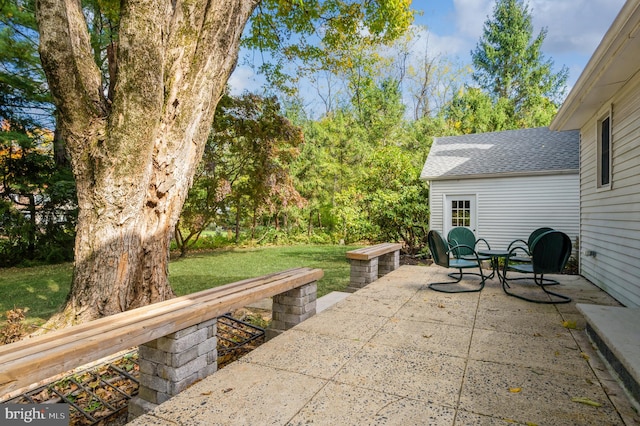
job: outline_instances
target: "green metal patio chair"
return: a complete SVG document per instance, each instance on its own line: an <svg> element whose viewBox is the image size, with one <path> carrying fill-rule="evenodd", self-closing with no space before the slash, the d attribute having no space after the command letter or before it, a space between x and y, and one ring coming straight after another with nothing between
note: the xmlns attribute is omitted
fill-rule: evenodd
<svg viewBox="0 0 640 426"><path fill-rule="evenodd" d="M553 228L547 227L541 227L532 231L527 240L517 239L511 242L506 250L510 252L513 251L522 252L509 258L509 261L515 263L531 263L531 254L534 241L541 235L546 232L553 230ZM548 279L544 279L543 284L546 285L555 285L559 283L556 280Z"/></svg>
<svg viewBox="0 0 640 426"><path fill-rule="evenodd" d="M559 231L551 230L540 234L531 244L531 262L513 264L509 262L510 258L517 255L518 247L513 248L510 252L505 263L503 275L503 290L509 295L528 301L538 303L549 303L554 304L567 303L572 300L567 296L550 291L545 287L550 284L545 281L544 274L562 272L571 254L572 246L570 238L564 233ZM512 271L529 274L533 274L533 280L550 298L547 300L535 299L519 294L513 293L510 289L509 283L523 278L515 278L509 279L507 275L508 271Z"/></svg>
<svg viewBox="0 0 640 426"><path fill-rule="evenodd" d="M481 266L481 262L476 252L472 247L464 245L455 245L450 247L440 233L432 229L428 234L428 243L434 263L445 268L454 268L459 270L459 277L453 277L456 281L432 283L427 286L433 290L448 293L475 292L483 290L486 278L484 275ZM452 288L447 288L446 286L460 283L463 276L462 269L478 268L480 274L474 274L481 278L479 285L469 288L462 287ZM475 255L475 259L465 259L457 257L451 257L456 251L463 249L467 250Z"/></svg>
<svg viewBox="0 0 640 426"><path fill-rule="evenodd" d="M506 250L510 251L513 249L519 248L524 253L524 256L514 256L511 261L520 262L531 263L531 248L533 243L537 238L537 237L546 232L553 230L552 228L546 227L542 227L535 230L531 233L526 242L522 239L517 239L511 242Z"/></svg>
<svg viewBox="0 0 640 426"><path fill-rule="evenodd" d="M461 259L485 261L492 260L490 256L481 255L477 253L479 243L486 245L487 250L491 250L489 243L483 238L476 239L475 235L469 228L463 227L454 227L448 232L447 239L450 247L457 247L453 252L454 256ZM448 274L451 278L458 279L462 277L458 277L456 271ZM486 278L490 279L493 278L493 273ZM480 275L475 273L469 273L475 275Z"/></svg>

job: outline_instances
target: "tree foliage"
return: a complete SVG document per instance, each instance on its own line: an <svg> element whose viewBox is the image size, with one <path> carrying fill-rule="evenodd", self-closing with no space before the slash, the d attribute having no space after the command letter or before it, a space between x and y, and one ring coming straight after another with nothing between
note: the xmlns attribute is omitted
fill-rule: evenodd
<svg viewBox="0 0 640 426"><path fill-rule="evenodd" d="M493 16L485 22L482 36L475 49L471 52L474 68L473 79L490 97L495 105L498 105L501 111L508 111L510 118L508 125L509 128L537 127L549 124L564 94L568 72L565 66L558 72L553 72L553 61L542 54L541 49L548 30L543 28L537 36L533 37L532 15L525 0L498 0L493 11Z"/></svg>
<svg viewBox="0 0 640 426"><path fill-rule="evenodd" d="M406 64L406 69L403 73L405 77L402 83L406 91L410 95L413 107L413 120L419 120L425 117L436 117L448 105L470 75L470 67L462 65L459 61L440 54L434 56L430 51L427 37L428 29L418 27L419 31L407 33L406 40L401 46L407 51L407 56L409 50L417 51L415 45L420 42L424 45L421 57L415 56L417 61Z"/></svg>
<svg viewBox="0 0 640 426"><path fill-rule="evenodd" d="M265 98L247 93L239 97L226 96L219 102L211 133L209 137L203 158L181 215L179 225L176 229L176 239L183 254L195 242L202 231L214 223L234 224L237 242L239 240L240 226L249 217L249 227L254 231L258 217L271 217L278 225L279 215L292 206L301 207L305 201L294 187L289 167L298 154L298 147L302 141L302 132L281 114L280 106L275 98Z"/></svg>
<svg viewBox="0 0 640 426"><path fill-rule="evenodd" d="M69 169L57 166L52 153L52 135L45 131L27 134L19 131L13 132L6 123L2 132L4 138L0 151L0 208L3 217L0 227L0 237L1 266L8 266L31 261L40 261L52 263L72 260L74 232L76 211L74 182Z"/></svg>
<svg viewBox="0 0 640 426"><path fill-rule="evenodd" d="M37 51L38 39L32 1L9 0L0 3L0 207L3 221L0 225L0 250L2 254L0 264L4 266L33 261L44 261L53 262L71 260L72 254L76 207L73 180L63 151L54 138L53 132L47 129L53 126L53 106Z"/></svg>
<svg viewBox="0 0 640 426"><path fill-rule="evenodd" d="M38 37L34 12L34 0L5 0L0 3L0 120L12 123L12 129L19 131L45 127L52 128L53 122L52 118L53 108L52 101L38 54Z"/></svg>
<svg viewBox="0 0 640 426"><path fill-rule="evenodd" d="M262 64L261 71L274 86L284 90L290 90L295 82L307 73L319 70L346 70L352 68L352 54L356 48L364 49L393 41L406 31L413 21L414 13L411 7L411 0L391 0L355 1L333 0L263 0L259 3L250 25L250 30L244 41L246 48L269 53L270 58Z"/></svg>
<svg viewBox="0 0 640 426"><path fill-rule="evenodd" d="M443 110L443 114L446 118L447 125L452 134L462 134L481 133L505 130L515 127L512 118L514 114L513 105L505 98L499 98L495 100L488 94L478 88L468 87L461 90Z"/></svg>
<svg viewBox="0 0 640 426"><path fill-rule="evenodd" d="M223 98L217 112L214 127L201 165L181 218L181 230L188 221L189 214L203 224L207 216L216 223L211 229L236 230L236 242L239 228L252 231L260 227L260 233L251 232L249 236L262 243L315 242L405 241L410 252L418 252L423 248L428 224L428 188L419 176L431 138L421 130L427 127L416 128L406 121L398 82L388 75L379 73L379 67L365 61L359 68L341 74L346 80L350 102L316 120L306 119L298 104L290 104L287 114L292 121L279 117L273 100L250 95ZM274 173L285 184L278 184L279 179L264 177ZM304 139L288 136L300 134L302 128Z"/></svg>
<svg viewBox="0 0 640 426"><path fill-rule="evenodd" d="M309 225L333 235L333 240L349 242L366 240L375 241L389 240L406 242L411 249L417 251L424 243L422 232L428 228L428 194L426 183L419 180L420 169L428 151L428 140L416 140L403 115L404 108L400 98L398 85L390 78L365 79L367 84L359 87L360 93L356 96L355 91L350 105L305 126L305 143L300 156L294 165L302 194L309 199L308 211Z"/></svg>

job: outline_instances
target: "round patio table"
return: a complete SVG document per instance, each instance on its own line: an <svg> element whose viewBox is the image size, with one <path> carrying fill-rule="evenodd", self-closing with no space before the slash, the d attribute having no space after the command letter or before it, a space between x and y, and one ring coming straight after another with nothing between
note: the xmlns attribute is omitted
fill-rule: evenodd
<svg viewBox="0 0 640 426"><path fill-rule="evenodd" d="M504 283L505 279L505 275L500 273L499 259L504 257L505 261L509 254L509 251L505 249L506 250L494 249L490 250L479 250L478 254L490 257L491 259L492 272L491 277L492 279L496 274L501 283Z"/></svg>

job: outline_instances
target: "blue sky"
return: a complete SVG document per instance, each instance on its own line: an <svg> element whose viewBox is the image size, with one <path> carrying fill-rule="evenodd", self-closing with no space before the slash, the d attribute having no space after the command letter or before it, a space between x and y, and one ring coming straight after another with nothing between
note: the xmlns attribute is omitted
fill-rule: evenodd
<svg viewBox="0 0 640 426"><path fill-rule="evenodd" d="M535 37L543 27L548 31L543 48L544 55L553 60L558 71L565 64L569 69L568 90L572 87L607 30L624 4L624 0L527 0L533 19ZM439 55L453 59L462 64L471 64L470 51L474 49L482 33L483 24L492 14L495 0L413 0L413 8L420 12L416 18L416 25L426 26L426 30L421 32L420 42L415 45L415 52L422 56L427 47L430 56ZM243 65L241 60L229 82L235 94L244 90L257 91L262 79L254 74L250 67Z"/></svg>

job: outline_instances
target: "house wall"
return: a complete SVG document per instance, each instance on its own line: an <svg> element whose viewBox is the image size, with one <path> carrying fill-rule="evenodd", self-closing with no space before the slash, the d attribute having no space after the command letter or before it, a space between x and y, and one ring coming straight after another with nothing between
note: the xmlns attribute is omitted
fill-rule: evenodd
<svg viewBox="0 0 640 426"><path fill-rule="evenodd" d="M637 75L581 128L581 171L580 175L581 207L581 274L625 305L632 307L640 307L640 76ZM597 189L597 137L596 133L597 117L611 107L612 113L612 168L611 189ZM595 252L595 256L586 256L587 251Z"/></svg>
<svg viewBox="0 0 640 426"><path fill-rule="evenodd" d="M551 227L567 234L575 245L579 230L579 177L577 173L564 175L545 175L522 177L492 178L432 181L430 188L430 228L444 233L443 212L444 196L453 194L476 195L477 209L477 223L476 236L485 238L494 249L506 249L514 239L527 239L532 230L542 227Z"/></svg>

